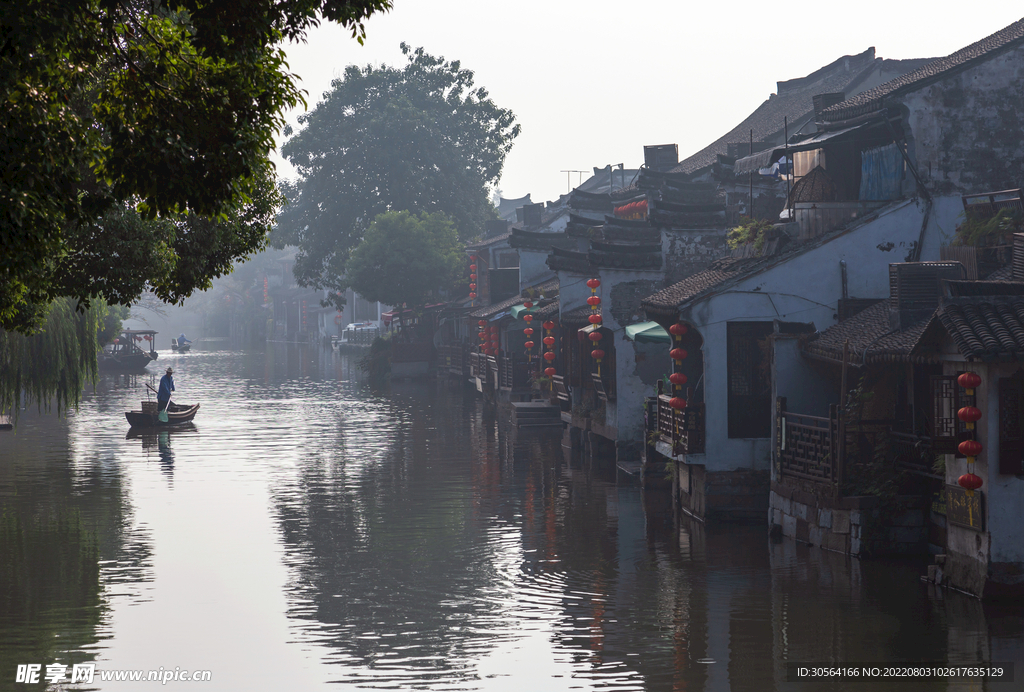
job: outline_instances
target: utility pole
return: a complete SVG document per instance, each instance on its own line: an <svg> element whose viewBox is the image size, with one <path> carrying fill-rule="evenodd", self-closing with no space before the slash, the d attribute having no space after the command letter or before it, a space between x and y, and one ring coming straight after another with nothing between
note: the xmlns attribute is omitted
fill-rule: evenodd
<svg viewBox="0 0 1024 692"><path fill-rule="evenodd" d="M571 191L571 173L578 173L580 176L578 183L578 186L582 181L582 174L586 171L576 170L561 170L560 172L567 172L567 193Z"/></svg>

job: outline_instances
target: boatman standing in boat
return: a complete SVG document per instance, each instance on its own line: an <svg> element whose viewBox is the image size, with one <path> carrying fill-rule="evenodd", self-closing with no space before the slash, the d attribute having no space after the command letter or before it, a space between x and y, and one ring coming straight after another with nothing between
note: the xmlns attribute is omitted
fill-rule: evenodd
<svg viewBox="0 0 1024 692"><path fill-rule="evenodd" d="M167 406L170 399L171 395L175 388L172 376L173 372L172 368L168 367L165 374L160 381L157 399L158 403L158 412L164 411Z"/></svg>

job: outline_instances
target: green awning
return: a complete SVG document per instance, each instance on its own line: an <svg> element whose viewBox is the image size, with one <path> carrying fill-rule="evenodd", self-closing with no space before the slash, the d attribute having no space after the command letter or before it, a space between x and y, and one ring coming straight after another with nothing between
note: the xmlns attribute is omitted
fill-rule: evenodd
<svg viewBox="0 0 1024 692"><path fill-rule="evenodd" d="M520 319L522 315L528 312L532 314L534 311L534 307L528 310L523 303L515 306L510 309L509 314L515 319Z"/></svg>
<svg viewBox="0 0 1024 692"><path fill-rule="evenodd" d="M640 324L628 325L625 329L626 337L638 343L660 343L671 344L672 340L671 335L658 323L651 321L639 323Z"/></svg>

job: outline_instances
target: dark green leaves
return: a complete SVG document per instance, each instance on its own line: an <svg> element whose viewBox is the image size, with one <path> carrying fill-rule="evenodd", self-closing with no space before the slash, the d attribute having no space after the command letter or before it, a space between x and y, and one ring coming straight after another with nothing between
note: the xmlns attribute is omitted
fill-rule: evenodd
<svg viewBox="0 0 1024 692"><path fill-rule="evenodd" d="M402 69L386 66L349 67L313 111L299 119L303 128L286 142L281 152L299 170L299 182L284 188L289 204L280 215L273 242L277 245L292 244L300 247L295 266L296 277L305 285L339 291L345 286L342 277L349 254L362 238L370 219L394 210L445 214L454 224L460 238L477 236L494 213L486 189L497 181L506 155L519 131L512 112L494 105L483 89L475 88L472 71L403 44L408 61Z"/></svg>

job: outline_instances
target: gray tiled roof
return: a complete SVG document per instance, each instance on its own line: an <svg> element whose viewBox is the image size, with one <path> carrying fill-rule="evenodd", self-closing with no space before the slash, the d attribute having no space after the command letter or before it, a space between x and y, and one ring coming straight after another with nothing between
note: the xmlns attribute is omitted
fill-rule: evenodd
<svg viewBox="0 0 1024 692"><path fill-rule="evenodd" d="M848 362L854 365L873 362L903 361L909 359L920 342L932 317L917 322L904 329L892 331L890 324L890 302L886 298L838 324L827 329L814 340L807 343L803 349L810 354L841 362L845 343L849 343Z"/></svg>
<svg viewBox="0 0 1024 692"><path fill-rule="evenodd" d="M922 67L902 75L882 85L856 95L822 112L822 118L827 121L845 120L881 108L885 99L923 86L947 73L989 56L1024 41L1024 18L987 37L948 56L931 61Z"/></svg>
<svg viewBox="0 0 1024 692"><path fill-rule="evenodd" d="M642 304L645 309L652 309L656 312L662 312L666 310L674 310L682 303L742 273L755 263L760 263L762 258L740 259L730 257L717 260L711 264L709 268L693 275L675 284L655 293L643 300Z"/></svg>
<svg viewBox="0 0 1024 692"><path fill-rule="evenodd" d="M976 360L1024 360L1024 296L971 296L944 300L937 312L937 316L962 355Z"/></svg>
<svg viewBox="0 0 1024 692"><path fill-rule="evenodd" d="M714 164L718 156L728 153L728 144L748 142L752 129L754 141L763 141L771 138L783 129L783 119L788 116L790 127L813 114L813 96L820 93L844 92L875 64L874 48L870 48L861 54L843 57L803 78L779 84L779 94L774 94L734 128L711 144L680 162L672 172L691 173Z"/></svg>

